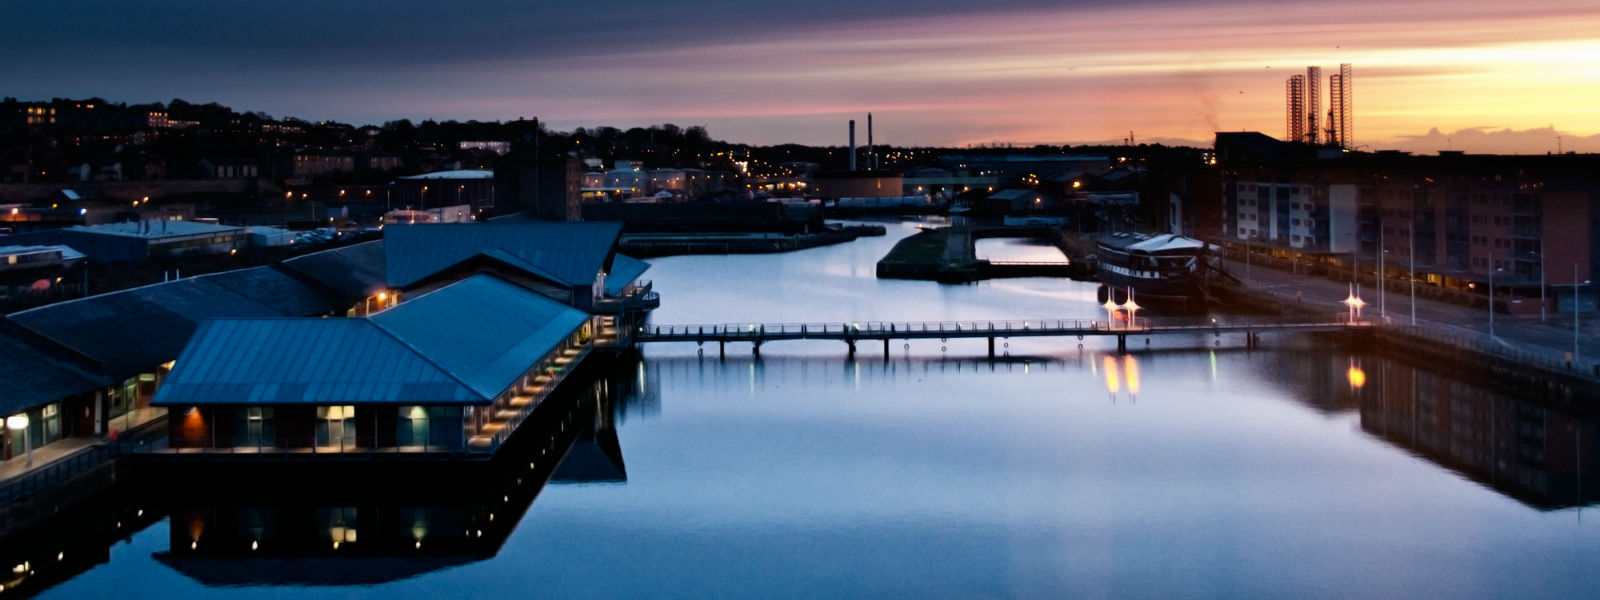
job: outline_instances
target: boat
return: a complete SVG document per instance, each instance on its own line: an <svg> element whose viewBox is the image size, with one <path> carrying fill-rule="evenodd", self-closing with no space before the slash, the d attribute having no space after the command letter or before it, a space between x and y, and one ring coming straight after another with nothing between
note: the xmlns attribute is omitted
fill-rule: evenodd
<svg viewBox="0 0 1600 600"><path fill-rule="evenodd" d="M1175 234L1158 234L1154 235L1119 233L1100 237L1097 246L1097 271L1100 282L1099 301L1126 302L1131 294L1143 306L1203 307L1212 300L1206 286L1211 273L1211 258L1216 248L1200 240Z"/></svg>

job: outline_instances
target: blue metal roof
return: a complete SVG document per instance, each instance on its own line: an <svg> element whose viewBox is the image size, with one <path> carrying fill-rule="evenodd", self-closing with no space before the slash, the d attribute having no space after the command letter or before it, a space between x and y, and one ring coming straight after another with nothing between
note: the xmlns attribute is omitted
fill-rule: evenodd
<svg viewBox="0 0 1600 600"><path fill-rule="evenodd" d="M34 339L15 325L0 320L0 416L8 415L108 385L110 381L92 372L92 367L66 358L44 347L48 342Z"/></svg>
<svg viewBox="0 0 1600 600"><path fill-rule="evenodd" d="M284 319L213 320L203 323L152 401L157 406L183 406L217 404L358 404L380 402L401 404L480 403L484 400L466 386L367 319L349 318L315 319Z"/></svg>
<svg viewBox="0 0 1600 600"><path fill-rule="evenodd" d="M649 263L621 254L616 254L614 258L606 279L605 288L605 294L613 296L619 294L626 286L634 281L650 267Z"/></svg>
<svg viewBox="0 0 1600 600"><path fill-rule="evenodd" d="M588 319L587 314L489 275L478 275L409 300L367 318L218 320L203 322L152 403L167 406L214 404L487 404Z"/></svg>
<svg viewBox="0 0 1600 600"><path fill-rule="evenodd" d="M314 289L266 266L239 271L184 279L49 305L12 314L10 320L105 366L106 375L118 381L177 358L201 321L212 318L310 316L324 313L335 308L330 299Z"/></svg>
<svg viewBox="0 0 1600 600"><path fill-rule="evenodd" d="M586 313L494 277L480 274L432 292L408 299L395 307L372 315L370 319L458 378L487 399L491 399L516 381L523 373L582 325L590 317Z"/></svg>
<svg viewBox="0 0 1600 600"><path fill-rule="evenodd" d="M311 279L337 292L346 305L353 305L387 287L384 276L385 254L383 239L313 253L283 261L282 267Z"/></svg>
<svg viewBox="0 0 1600 600"><path fill-rule="evenodd" d="M497 250L536 266L568 285L586 285L609 264L621 232L621 224L616 222L550 222L498 223L394 225L385 227L386 277L390 286L404 288L481 253Z"/></svg>

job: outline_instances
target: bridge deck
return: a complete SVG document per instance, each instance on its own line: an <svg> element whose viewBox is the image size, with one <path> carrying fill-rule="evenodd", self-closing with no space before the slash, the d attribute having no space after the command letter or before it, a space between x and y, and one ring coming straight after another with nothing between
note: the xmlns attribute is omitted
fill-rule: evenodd
<svg viewBox="0 0 1600 600"><path fill-rule="evenodd" d="M1023 320L908 322L782 323L746 323L643 326L634 338L638 342L761 342L781 340L812 339L852 342L867 340L1074 336L1111 336L1242 332L1255 333L1273 331L1338 331L1373 327L1371 319L1351 319L1340 313L1336 315L1212 319L1208 318L1136 318L1130 321L1084 320Z"/></svg>

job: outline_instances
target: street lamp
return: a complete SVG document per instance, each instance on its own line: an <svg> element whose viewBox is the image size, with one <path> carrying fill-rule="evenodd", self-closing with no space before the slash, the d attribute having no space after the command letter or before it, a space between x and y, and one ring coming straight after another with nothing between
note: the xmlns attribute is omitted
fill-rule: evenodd
<svg viewBox="0 0 1600 600"><path fill-rule="evenodd" d="M1414 242L1415 236L1413 223L1408 230L1408 262L1411 315L1411 325L1416 327L1415 279Z"/></svg>
<svg viewBox="0 0 1600 600"><path fill-rule="evenodd" d="M1122 306L1123 310L1127 311L1128 317L1128 328L1135 328L1136 324L1136 316L1137 310L1143 308L1136 304L1133 295L1133 289L1131 286L1128 290L1129 294L1128 299Z"/></svg>
<svg viewBox="0 0 1600 600"><path fill-rule="evenodd" d="M11 416L6 419L6 425L14 434L19 431L23 432L26 456L25 466L30 467L33 465L31 442L31 433L29 429L29 417L24 413Z"/></svg>
<svg viewBox="0 0 1600 600"><path fill-rule="evenodd" d="M1378 278L1380 319L1386 319L1386 285L1385 258L1389 251L1380 245Z"/></svg>
<svg viewBox="0 0 1600 600"><path fill-rule="evenodd" d="M1489 336L1492 345L1494 336L1494 312L1493 285L1494 273L1501 269L1494 269L1489 272L1487 296L1488 300Z"/></svg>
<svg viewBox="0 0 1600 600"><path fill-rule="evenodd" d="M1573 303L1572 307L1573 311L1573 365L1577 364L1580 356L1579 349L1579 313L1581 305L1579 300L1578 289L1580 285L1587 285L1591 282L1585 279L1580 283L1578 279L1578 270L1577 261L1573 262Z"/></svg>
<svg viewBox="0 0 1600 600"><path fill-rule="evenodd" d="M1542 237L1540 240L1540 251L1535 253L1540 258L1541 304L1541 324L1545 323L1547 318L1546 278L1545 269L1545 258L1542 251Z"/></svg>
<svg viewBox="0 0 1600 600"><path fill-rule="evenodd" d="M1385 244L1385 230L1381 216L1379 222L1379 243L1376 250L1378 269L1377 274L1378 294L1380 315L1380 319L1386 318L1386 281L1384 268L1387 251Z"/></svg>
<svg viewBox="0 0 1600 600"><path fill-rule="evenodd" d="M1354 325L1356 319L1359 315L1360 308L1365 304L1359 297L1356 291L1354 282L1349 287L1350 290L1349 295L1343 302L1349 307L1349 324Z"/></svg>

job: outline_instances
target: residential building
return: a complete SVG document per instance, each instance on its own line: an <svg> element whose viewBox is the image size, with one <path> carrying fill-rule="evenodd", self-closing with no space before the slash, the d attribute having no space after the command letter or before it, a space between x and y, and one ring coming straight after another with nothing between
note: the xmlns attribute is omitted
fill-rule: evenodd
<svg viewBox="0 0 1600 600"><path fill-rule="evenodd" d="M1548 301L1547 311L1579 309L1593 310L1594 291L1574 291L1573 283L1600 279L1600 155L1508 156L1442 152L1436 156L1415 156L1396 152L1362 153L1280 142L1258 133L1217 133L1224 216L1223 238L1275 250L1323 269L1342 269L1363 274L1392 278L1414 277L1449 294L1486 296L1492 279L1500 310L1538 313L1540 296Z"/></svg>

